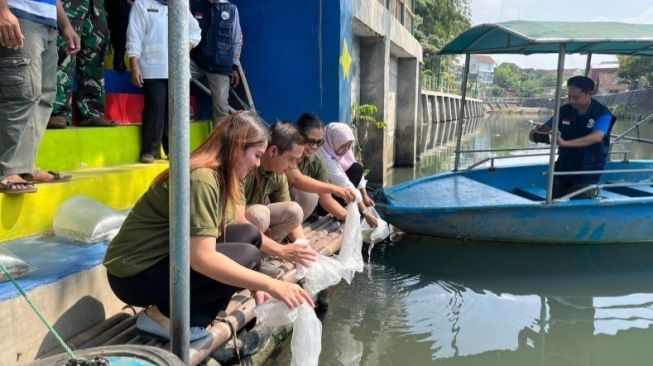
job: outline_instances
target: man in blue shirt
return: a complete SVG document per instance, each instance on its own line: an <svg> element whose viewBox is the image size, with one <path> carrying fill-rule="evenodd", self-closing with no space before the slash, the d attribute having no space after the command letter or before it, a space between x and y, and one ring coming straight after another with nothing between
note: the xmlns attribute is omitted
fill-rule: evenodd
<svg viewBox="0 0 653 366"><path fill-rule="evenodd" d="M558 158L555 164L555 171L588 171L603 170L609 154L610 132L616 120L608 108L592 98L595 83L590 78L583 76L574 76L567 81L568 93L568 104L563 105L560 110L557 141L558 147ZM601 176L597 174L586 174L582 175L561 175L554 178L552 197L558 198L598 182ZM553 120L552 118L545 123L532 130L529 135L530 140L536 142L547 142L540 137L551 132ZM594 198L598 193L596 189L590 189L572 198Z"/></svg>

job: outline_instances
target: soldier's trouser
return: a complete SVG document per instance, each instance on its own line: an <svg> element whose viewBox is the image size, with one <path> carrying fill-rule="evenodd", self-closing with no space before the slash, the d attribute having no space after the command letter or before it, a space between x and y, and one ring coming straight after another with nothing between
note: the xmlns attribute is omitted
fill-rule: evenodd
<svg viewBox="0 0 653 366"><path fill-rule="evenodd" d="M100 16L95 16L92 11L83 19L71 19L71 23L81 38L81 49L77 55L71 56L66 53L66 46L62 37L58 37L59 53L59 66L57 72L57 95L52 115L63 116L70 125L72 118L72 87L73 69L75 69L77 92L76 104L79 110L79 115L82 120L92 117L104 117L105 96L104 69L104 60L107 50L109 33L105 14L103 10Z"/></svg>
<svg viewBox="0 0 653 366"><path fill-rule="evenodd" d="M22 18L18 18L21 30L25 38L23 48L13 50L0 46L0 179L10 175L33 172L35 156L52 110L56 89L57 48L56 47L57 30Z"/></svg>

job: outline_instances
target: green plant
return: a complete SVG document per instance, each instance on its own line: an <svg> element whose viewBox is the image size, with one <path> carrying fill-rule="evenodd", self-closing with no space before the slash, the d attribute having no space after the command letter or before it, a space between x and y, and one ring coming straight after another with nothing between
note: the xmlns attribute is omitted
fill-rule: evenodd
<svg viewBox="0 0 653 366"><path fill-rule="evenodd" d="M378 111L377 105L369 104L358 105L354 102L351 107L352 111L352 119L353 123L359 126L369 124L373 124L376 128L381 130L387 127L387 124L381 120L377 120L376 116Z"/></svg>
<svg viewBox="0 0 653 366"><path fill-rule="evenodd" d="M388 125L382 120L378 120L376 117L378 111L378 107L373 104L367 104L359 105L355 103L351 104L352 115L352 122L351 126L354 131L355 136L357 136L358 142L355 149L355 156L358 161L362 161L362 152L364 151L368 141L368 127L373 126L379 130L385 129Z"/></svg>

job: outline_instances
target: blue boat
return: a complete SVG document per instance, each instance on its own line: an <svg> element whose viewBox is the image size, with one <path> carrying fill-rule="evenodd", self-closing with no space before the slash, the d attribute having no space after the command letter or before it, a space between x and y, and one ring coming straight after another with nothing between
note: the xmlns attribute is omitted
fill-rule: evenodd
<svg viewBox="0 0 653 366"><path fill-rule="evenodd" d="M553 169L557 150L554 138L548 150L548 163L495 164L496 157L467 169L460 169L460 154L478 151L460 151L470 54L521 54L558 53L558 71L554 120L558 120L565 53L587 53L588 73L592 53L653 56L653 25L606 22L544 22L512 21L503 23L476 25L455 38L441 50L440 54L466 54L465 69L463 76L460 118L456 124L457 140L454 171L410 181L379 192L377 209L383 218L396 227L406 232L434 236L493 241L572 244L581 243L633 243L653 241L653 160L629 160L625 157L620 161L609 161L603 171L557 172ZM594 185L557 199L552 199L553 176L568 174L597 174L601 174L601 180ZM598 189L600 193L595 199L571 199L589 189ZM627 133L639 125L653 120L653 116L649 116L612 141L628 138ZM553 124L553 135L557 134L557 124ZM525 150L517 148L502 151Z"/></svg>

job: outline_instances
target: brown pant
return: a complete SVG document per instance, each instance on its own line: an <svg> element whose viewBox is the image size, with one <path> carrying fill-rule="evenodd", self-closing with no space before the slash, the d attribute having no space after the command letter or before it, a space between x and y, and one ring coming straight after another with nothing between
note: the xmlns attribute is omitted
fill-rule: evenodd
<svg viewBox="0 0 653 366"><path fill-rule="evenodd" d="M248 221L254 225L262 232L266 232L269 228L271 232L270 237L274 240L278 242L282 241L292 230L301 225L303 218L303 211L299 204L295 202L279 202L266 205L257 204L246 207L245 215Z"/></svg>
<svg viewBox="0 0 653 366"><path fill-rule="evenodd" d="M313 212L317 206L319 201L319 195L316 193L305 192L291 187L290 191L292 199L299 204L303 211L303 218L302 222L306 220Z"/></svg>

